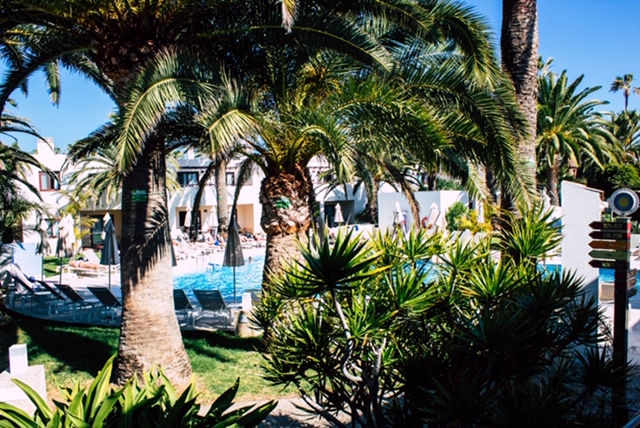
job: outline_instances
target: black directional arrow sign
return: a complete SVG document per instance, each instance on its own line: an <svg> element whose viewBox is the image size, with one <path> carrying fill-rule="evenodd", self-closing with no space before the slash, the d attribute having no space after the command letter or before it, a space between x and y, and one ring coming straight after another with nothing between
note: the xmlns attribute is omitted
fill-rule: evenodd
<svg viewBox="0 0 640 428"><path fill-rule="evenodd" d="M593 229L600 230L611 230L626 231L630 231L631 224L626 222L609 222L595 221L591 222L589 226Z"/></svg>
<svg viewBox="0 0 640 428"><path fill-rule="evenodd" d="M590 260L589 263L592 267L597 268L602 268L621 269L625 269L625 270L629 268L629 261L620 261L598 260Z"/></svg>
<svg viewBox="0 0 640 428"><path fill-rule="evenodd" d="M591 231L589 236L595 239L623 240L630 239L630 233L625 231Z"/></svg>

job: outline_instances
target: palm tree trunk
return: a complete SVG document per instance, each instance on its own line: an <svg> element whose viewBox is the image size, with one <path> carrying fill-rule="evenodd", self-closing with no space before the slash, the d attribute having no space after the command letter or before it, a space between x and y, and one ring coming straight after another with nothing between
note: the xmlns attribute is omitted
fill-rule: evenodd
<svg viewBox="0 0 640 428"><path fill-rule="evenodd" d="M560 164L558 159L556 159L551 167L548 167L546 172L547 180L547 192L550 199L550 204L554 206L559 206L560 204L558 188L559 183L560 169Z"/></svg>
<svg viewBox="0 0 640 428"><path fill-rule="evenodd" d="M119 354L114 375L117 383L125 383L134 375L161 366L168 377L175 385L185 385L189 382L192 371L175 314L172 294L173 284L166 188L166 171L164 141L155 134L146 143L135 167L123 177L122 210L123 218L121 270L123 315L119 347Z"/></svg>
<svg viewBox="0 0 640 428"><path fill-rule="evenodd" d="M420 207L415 195L414 190L406 179L405 175L402 172L389 162L383 161L386 168L396 182L400 185L402 192L407 200L411 211L414 224L416 228L420 227L421 222L420 213Z"/></svg>
<svg viewBox="0 0 640 428"><path fill-rule="evenodd" d="M372 223L378 224L378 195L380 188L380 180L376 175L371 182L371 187L368 191L368 201L369 211Z"/></svg>
<svg viewBox="0 0 640 428"><path fill-rule="evenodd" d="M523 138L519 147L519 158L526 163L529 172L534 180L536 175L536 131L538 86L537 75L538 51L538 29L537 0L503 0L503 11L501 41L501 56L503 69L510 77L514 85L517 99L527 121L527 134Z"/></svg>
<svg viewBox="0 0 640 428"><path fill-rule="evenodd" d="M219 227L219 231L226 231L229 221L229 205L227 192L226 175L226 171L227 163L225 159L220 159L215 172L215 182L217 198L217 212Z"/></svg>
<svg viewBox="0 0 640 428"><path fill-rule="evenodd" d="M303 168L295 167L293 172L279 172L271 175L267 174L262 182L260 192L260 201L262 208L261 225L267 236L263 287L268 288L271 275L279 273L285 262L299 256L296 245L300 241L305 242L307 238L307 233L312 223L312 215L311 204L314 198L313 186L310 178Z"/></svg>
<svg viewBox="0 0 640 428"><path fill-rule="evenodd" d="M435 173L429 172L427 178L427 187L429 191L436 191L437 189L437 173Z"/></svg>

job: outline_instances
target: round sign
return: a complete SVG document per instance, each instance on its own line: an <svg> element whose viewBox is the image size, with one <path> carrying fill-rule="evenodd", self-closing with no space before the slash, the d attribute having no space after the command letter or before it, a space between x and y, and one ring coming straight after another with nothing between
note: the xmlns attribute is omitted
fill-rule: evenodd
<svg viewBox="0 0 640 428"><path fill-rule="evenodd" d="M609 200L610 206L615 213L622 216L626 216L635 212L638 208L640 204L639 198L636 192L627 188L623 188L615 191L611 196Z"/></svg>

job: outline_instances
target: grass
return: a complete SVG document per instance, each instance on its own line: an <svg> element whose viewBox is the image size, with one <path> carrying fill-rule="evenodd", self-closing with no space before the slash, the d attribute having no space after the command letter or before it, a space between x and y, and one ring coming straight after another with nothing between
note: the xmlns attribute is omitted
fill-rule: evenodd
<svg viewBox="0 0 640 428"><path fill-rule="evenodd" d="M57 276L59 273L59 267L68 264L70 259L68 258L64 258L60 259L59 257L55 256L45 256L43 259L43 269L45 277Z"/></svg>
<svg viewBox="0 0 640 428"><path fill-rule="evenodd" d="M117 352L119 333L119 329L99 327L65 325L23 317L7 318L0 326L0 372L8 367L8 347L15 343L27 343L30 365L44 365L46 370L48 399L61 399L60 386L72 386L75 381L87 382L95 376L110 356ZM294 395L293 389L283 389L269 385L262 377L260 343L258 338L238 338L222 332L183 332L184 343L191 360L197 388L201 395L199 402L211 402L240 378L240 387L235 401L244 401L266 399L277 399Z"/></svg>

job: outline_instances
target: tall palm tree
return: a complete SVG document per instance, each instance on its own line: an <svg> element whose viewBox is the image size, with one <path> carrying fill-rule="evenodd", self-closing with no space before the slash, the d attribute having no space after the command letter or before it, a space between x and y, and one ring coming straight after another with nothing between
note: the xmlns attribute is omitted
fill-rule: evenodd
<svg viewBox="0 0 640 428"><path fill-rule="evenodd" d="M432 122L441 123L440 130L445 129L433 104L429 112L425 111L422 103L409 101L420 92L424 95L423 102L430 95L441 104L465 104L465 115L480 117L479 122L491 123L498 146L505 148L504 129L495 124L498 116L485 116L481 108L471 106L476 100L465 103L463 97L455 95L467 84L477 97L481 86L487 96L493 91L499 91L503 82L495 76L498 72L484 23L467 8L455 3L444 2L437 5L399 2L393 6L375 2L322 2L324 15L312 4L299 5L297 23L292 34L296 34L296 28L313 24L330 29L338 18L349 20L354 27L366 30L376 37L367 36L370 42L384 41L376 52L379 67L366 65L372 60L352 50L343 50L341 78L336 79L322 63L326 50L312 49L318 44L304 45L262 38L260 49L251 57L250 73L243 73L243 88L258 95L251 112L260 119L261 130L246 137L246 156L262 168L265 177L262 183L260 200L263 206L262 225L267 234L266 272L275 271L295 246L292 241L299 236L304 236L311 223L313 189L306 165L313 156L323 153L335 169L337 177L346 177L350 172L353 153L349 151L350 135L360 131L375 134L371 130L384 124L387 130L381 133L387 140L387 146L395 145L399 151L405 139L419 135L432 135ZM455 57L458 70L456 87L440 93L435 89L430 91L428 85L416 86L414 95L406 91L394 91L403 96L391 110L366 119L367 125L354 125L363 119L362 111L385 103L378 94L358 102L355 90L374 69L400 68L403 60L426 55L434 46L448 46L433 57ZM477 124L459 133L459 141L477 139L483 134L485 144L491 142ZM515 156L509 154L507 149L501 174L513 178ZM344 104L344 92L353 97L344 106L337 100L325 102L338 86ZM416 150L428 151L430 139L425 137L422 146L415 144ZM412 123L413 135L396 123ZM236 71L247 65L236 61L231 68ZM215 152L225 149L212 137ZM428 73L433 76L438 74L436 61ZM452 110L447 120L455 126L455 115ZM414 106L416 110L398 108L403 103ZM496 155L497 151L486 150L486 158ZM518 115L510 111L508 118L514 118ZM385 12L384 20L379 18L381 10ZM432 121L421 125L430 116ZM329 104L335 110L327 112Z"/></svg>
<svg viewBox="0 0 640 428"><path fill-rule="evenodd" d="M630 94L633 92L637 95L640 95L640 88L631 86L635 75L629 73L622 76L617 76L611 84L610 88L610 92L617 92L621 90L623 92L624 102L624 111L628 111L628 103Z"/></svg>
<svg viewBox="0 0 640 428"><path fill-rule="evenodd" d="M588 159L600 167L609 160L615 147L613 135L607 131L601 116L593 110L597 107L608 103L604 101L586 99L589 95L600 89L600 87L578 89L583 79L583 74L570 84L565 70L558 76L552 72L540 76L539 83L537 134L537 154L540 177L540 181L545 183L547 192L553 205L560 205L558 189L562 169L570 168L575 169Z"/></svg>
<svg viewBox="0 0 640 428"><path fill-rule="evenodd" d="M39 191L26 179L30 168L34 168L52 174L49 170L42 165L38 160L31 155L21 150L18 145L18 141L15 135L15 133L33 136L41 138L39 134L34 130L28 120L18 117L4 111L0 117L0 183L5 183L14 187L18 184L23 187L33 195L40 199ZM2 141L10 138L12 144Z"/></svg>
<svg viewBox="0 0 640 428"><path fill-rule="evenodd" d="M516 92L516 96L527 121L527 132L520 143L519 154L521 162L525 163L532 177L535 177L536 167L536 130L538 82L537 78L538 68L538 23L537 0L503 0L501 35L500 41L502 66L511 79Z"/></svg>
<svg viewBox="0 0 640 428"><path fill-rule="evenodd" d="M605 113L608 118L606 125L609 130L615 137L619 143L619 147L621 151L621 160L633 163L637 165L640 163L640 113L635 110L626 110L619 113L609 112Z"/></svg>
<svg viewBox="0 0 640 428"><path fill-rule="evenodd" d="M515 98L510 107L498 101L504 95L498 87L490 89L462 84L463 74L452 72L460 64L452 62L432 70L426 75L418 73L386 78L375 73L354 75L348 70L337 86L331 78L326 83L331 89L318 85L312 90L305 83L311 69L305 64L293 78L304 83L289 89L288 98L281 96L265 110L256 109L257 127L255 133L245 139L244 155L262 169L265 176L261 186L260 199L263 209L261 224L267 235L267 256L265 262L265 282L291 256L295 238L303 239L311 224L314 190L308 166L313 157L322 155L327 159L338 182L344 184L353 177L354 166L366 156L396 183L400 184L409 201L413 198L413 188L393 162L401 157L427 158L439 145L446 146L471 162L503 166L501 180L516 194L526 194L526 189L517 179L513 130L519 122L504 123L501 114L506 111L516 118ZM328 71L333 60L342 63L343 57L322 53L323 61L311 61L312 65ZM260 100L270 99L263 88L258 94ZM412 209L414 217L420 219L417 203ZM445 70L449 72L447 78L435 77ZM312 72L313 77L322 73Z"/></svg>
<svg viewBox="0 0 640 428"><path fill-rule="evenodd" d="M21 231L23 221L34 212L43 213L39 203L41 196L37 188L30 183L27 178L31 169L40 170L53 176L53 173L46 168L34 157L19 148L15 133L33 136L41 138L31 125L28 120L3 112L0 119L0 242L7 243L22 240ZM10 139L11 143L3 141Z"/></svg>
<svg viewBox="0 0 640 428"><path fill-rule="evenodd" d="M283 2L285 31L281 29L282 13L273 9L271 1L229 2L177 0L125 1L44 0L3 2L2 31L18 41L22 60L10 63L8 76L0 87L0 109L13 90L24 86L32 73L57 63L81 73L93 80L113 98L120 111L121 129L117 152L120 171L123 175L123 198L122 281L124 309L118 360L115 378L123 383L134 373L162 364L168 376L176 383L185 383L192 372L173 312L170 246L166 200L166 137L155 126L158 118L169 108L184 99L188 84L194 83L168 77L183 72L189 60L158 61L165 52L179 48L194 48L235 69L251 68L259 48L258 39L268 33L278 40L295 37L304 43L310 41L338 44L369 62L384 60L385 54L364 32L323 10L315 10L315 19L320 14L323 19L309 20L294 32L290 32L296 2ZM159 75L165 76L160 87L149 87L148 82L158 81ZM145 112L134 102L147 100ZM200 94L209 92L199 85ZM147 96L150 89L156 98ZM192 65L197 72L202 66Z"/></svg>

